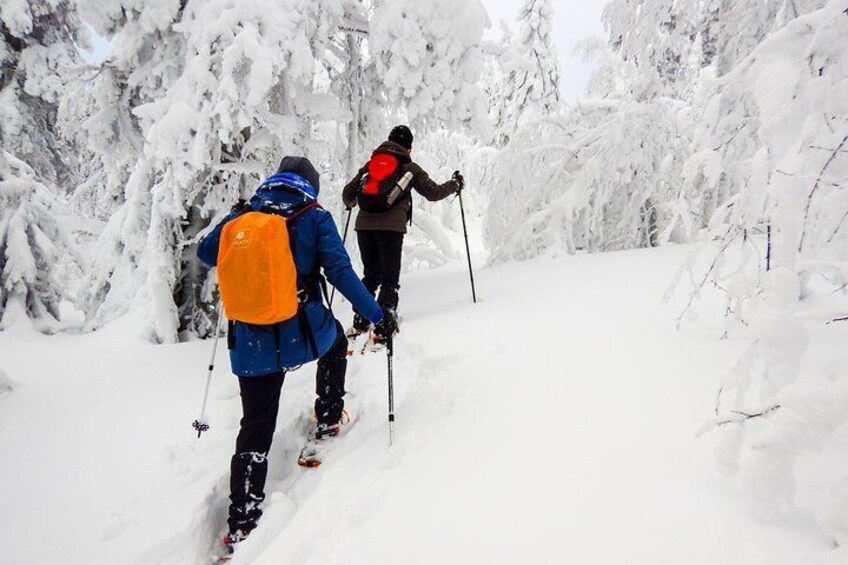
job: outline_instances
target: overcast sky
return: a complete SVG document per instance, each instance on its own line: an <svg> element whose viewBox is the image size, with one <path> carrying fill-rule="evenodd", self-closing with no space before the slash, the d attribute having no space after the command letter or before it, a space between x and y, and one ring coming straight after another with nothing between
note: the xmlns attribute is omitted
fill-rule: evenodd
<svg viewBox="0 0 848 565"><path fill-rule="evenodd" d="M589 77L590 69L573 51L576 42L592 35L603 35L603 28L600 21L601 9L608 0L551 0L555 11L554 33L559 55L562 93L568 101L575 101L583 92ZM504 20L514 26L520 7L524 0L480 0L489 12L492 25L488 35L492 38L500 38L500 20ZM106 41L92 33L94 41L94 51L90 58L98 61L104 59L109 46Z"/></svg>
<svg viewBox="0 0 848 565"><path fill-rule="evenodd" d="M608 0L551 0L555 13L554 34L559 56L562 93L568 101L575 101L578 96L583 94L590 72L589 66L583 63L581 58L573 53L575 43L582 39L594 35L604 36L604 31L600 19L602 9ZM488 11L493 24L489 33L495 38L500 36L500 20L505 20L513 27L520 8L524 0L480 0Z"/></svg>

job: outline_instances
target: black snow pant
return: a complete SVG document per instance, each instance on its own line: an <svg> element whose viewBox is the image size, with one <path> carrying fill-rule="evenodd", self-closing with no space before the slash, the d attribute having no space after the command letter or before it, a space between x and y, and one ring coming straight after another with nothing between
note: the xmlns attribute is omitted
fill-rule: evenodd
<svg viewBox="0 0 848 565"><path fill-rule="evenodd" d="M372 295L377 297L377 301L383 309L397 310L399 299L398 295L404 234L399 232L374 230L362 231L357 232L358 242L364 270L363 284ZM379 288L379 296L376 295Z"/></svg>
<svg viewBox="0 0 848 565"><path fill-rule="evenodd" d="M261 376L239 378L240 393L243 411L235 452L231 460L229 517L228 522L230 533L244 537L254 529L262 513L260 506L266 496L264 490L267 474L267 459L276 425L281 391L285 376L285 371ZM337 338L327 353L318 360L316 376L316 393L315 412L319 423L333 424L340 420L344 405L347 341L341 325L337 323Z"/></svg>

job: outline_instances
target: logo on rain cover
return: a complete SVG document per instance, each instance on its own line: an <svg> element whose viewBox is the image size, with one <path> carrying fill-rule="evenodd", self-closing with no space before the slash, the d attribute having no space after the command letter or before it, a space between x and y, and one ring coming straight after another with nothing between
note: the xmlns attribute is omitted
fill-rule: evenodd
<svg viewBox="0 0 848 565"><path fill-rule="evenodd" d="M246 229L238 231L233 240L232 244L234 248L244 248L249 247L252 241L251 234L251 230Z"/></svg>

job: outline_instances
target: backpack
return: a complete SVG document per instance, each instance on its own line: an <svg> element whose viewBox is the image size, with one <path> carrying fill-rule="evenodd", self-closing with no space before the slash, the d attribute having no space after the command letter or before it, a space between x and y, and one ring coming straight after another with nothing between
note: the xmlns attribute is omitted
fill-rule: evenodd
<svg viewBox="0 0 848 565"><path fill-rule="evenodd" d="M362 210L378 213L387 211L403 200L408 193L413 176L409 170L401 176L401 168L396 157L387 153L375 153L368 164L368 170L363 177L357 195L357 203Z"/></svg>
<svg viewBox="0 0 848 565"><path fill-rule="evenodd" d="M270 325L293 318L298 314L299 304L297 270L290 246L287 219L276 214L248 211L227 223L222 230L218 254L217 271L220 292L226 314L230 320L259 325ZM315 204L299 211L294 217Z"/></svg>

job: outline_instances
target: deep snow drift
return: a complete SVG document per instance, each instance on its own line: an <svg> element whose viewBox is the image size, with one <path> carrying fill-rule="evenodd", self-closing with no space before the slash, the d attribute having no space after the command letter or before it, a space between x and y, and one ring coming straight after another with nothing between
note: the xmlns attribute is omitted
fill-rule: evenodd
<svg viewBox="0 0 848 565"><path fill-rule="evenodd" d="M472 306L464 262L404 276L401 304L403 323L395 358L397 428L395 446L388 448L385 356L353 357L348 376L348 405L357 419L320 469L300 469L294 462L307 430L315 366L288 375L271 460L266 513L254 535L240 547L233 564L435 563L746 564L844 563L848 558L805 522L763 521L734 485L716 474L713 452L715 433L697 438L696 433L712 415L718 379L730 369L746 343L721 339L720 308L703 304L704 318L674 330L680 299L662 305L661 297L688 250L684 247L549 259L478 269L479 304ZM156 346L130 339L127 321L93 334L42 336L20 326L0 334L0 367L15 386L0 398L0 556L4 564L61 563L205 563L214 537L224 525L228 464L239 418L237 387L223 354L219 358L210 400L211 431L198 441L190 426L199 409L211 342ZM347 324L350 315L345 304L337 312Z"/></svg>

